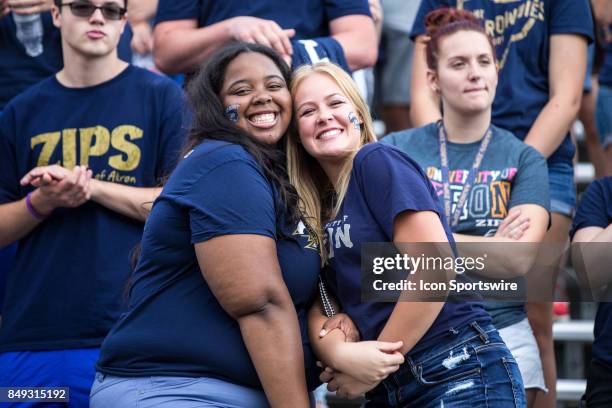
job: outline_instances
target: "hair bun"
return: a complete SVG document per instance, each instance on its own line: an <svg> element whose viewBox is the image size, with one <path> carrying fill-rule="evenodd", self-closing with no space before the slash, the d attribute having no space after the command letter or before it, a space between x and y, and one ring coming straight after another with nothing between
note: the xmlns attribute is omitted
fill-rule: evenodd
<svg viewBox="0 0 612 408"><path fill-rule="evenodd" d="M452 24L460 22L465 22L480 25L480 20L470 12L465 10L461 10L454 8L446 7L436 9L428 13L425 18L426 36L433 37L441 29Z"/></svg>

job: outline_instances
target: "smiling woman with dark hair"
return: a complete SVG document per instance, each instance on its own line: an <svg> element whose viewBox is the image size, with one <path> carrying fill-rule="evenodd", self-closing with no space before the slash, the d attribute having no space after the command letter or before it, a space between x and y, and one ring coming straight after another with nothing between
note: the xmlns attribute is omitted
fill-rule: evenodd
<svg viewBox="0 0 612 408"><path fill-rule="evenodd" d="M309 407L308 389L316 385L312 378L307 386L305 372L315 374L314 361L305 331L306 310L315 294L320 262L318 246L299 219L295 190L288 184L281 146L291 119L292 105L288 89L290 69L273 51L263 46L237 43L218 51L191 82L189 91L194 117L184 157L168 180L147 221L142 242L142 250L130 290L128 311L115 326L103 343L97 377L91 392L91 407L193 406L195 401L201 405L258 407L271 406Z"/></svg>

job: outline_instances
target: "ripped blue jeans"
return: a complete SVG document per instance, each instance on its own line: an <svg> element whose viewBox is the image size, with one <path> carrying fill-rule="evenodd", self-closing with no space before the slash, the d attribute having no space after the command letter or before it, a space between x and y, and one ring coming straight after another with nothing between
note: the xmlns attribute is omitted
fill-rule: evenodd
<svg viewBox="0 0 612 408"><path fill-rule="evenodd" d="M366 395L366 407L441 408L522 408L527 406L520 372L517 363L494 327L490 324L480 327L475 321L463 327L452 330L439 342L432 347L414 355L408 354L405 362L398 371L392 374Z"/></svg>

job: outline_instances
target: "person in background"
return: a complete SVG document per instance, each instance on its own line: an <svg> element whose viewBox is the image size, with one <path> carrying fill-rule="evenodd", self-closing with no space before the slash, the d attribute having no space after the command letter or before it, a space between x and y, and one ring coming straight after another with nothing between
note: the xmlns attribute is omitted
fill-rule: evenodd
<svg viewBox="0 0 612 408"><path fill-rule="evenodd" d="M378 40L367 0L323 1L302 0L291 2L280 0L267 0L252 2L233 0L222 2L200 2L193 0L160 0L154 29L155 45L155 63L165 73L190 73L215 50L230 42L239 41L256 43L274 48L293 68L302 64L328 59L341 65L348 71L373 66L377 57Z"/></svg>
<svg viewBox="0 0 612 408"><path fill-rule="evenodd" d="M467 11L447 8L431 11L426 18L427 35L429 39L426 50L429 86L440 96L444 118L438 122L388 135L382 141L398 147L416 161L431 180L443 205L447 205L451 212L446 218L458 243L507 243L523 242L538 243L544 238L549 219L548 209L549 204L546 162L542 155L507 131L491 124L491 113L498 77L493 41L486 33L475 16ZM538 347L524 310L524 304L515 298L510 302L487 301L485 307L492 317L493 324L517 361L525 387L528 407L532 407L538 391L546 391ZM513 276L521 276L520 271L529 271L536 260L521 258L521 262L504 262L508 269L519 271ZM481 251L488 252L490 265L502 245L488 245ZM524 247L517 244L511 251L516 260ZM467 244L458 250L471 251L471 244ZM503 246L505 252L513 246Z"/></svg>
<svg viewBox="0 0 612 408"><path fill-rule="evenodd" d="M612 240L612 177L605 177L592 182L581 197L581 201L574 219L571 234L573 244L572 257L573 263L577 269L583 267L590 287L598 291L603 287L605 292L598 307L595 319L592 355L587 377L587 387L583 400L588 408L602 408L612 406L612 390L610 386L612 379L612 309L609 267L612 261L610 247Z"/></svg>
<svg viewBox="0 0 612 408"><path fill-rule="evenodd" d="M382 23L382 46L381 57L376 68L376 81L375 100L387 133L406 129L411 127L410 114L410 84L412 73L412 57L414 44L410 36L410 31L418 10L419 1L408 2L400 0L384 0L382 4L384 15Z"/></svg>
<svg viewBox="0 0 612 408"><path fill-rule="evenodd" d="M599 90L596 103L595 114L597 126L601 144L604 151L605 169L606 175L612 174L612 8L608 0L591 0L594 15L598 28L597 32L604 51L604 59L599 71L598 82L599 80Z"/></svg>
<svg viewBox="0 0 612 408"><path fill-rule="evenodd" d="M63 66L60 33L53 25L50 11L54 0L0 0L0 117L4 108L9 101L23 91L34 84L58 72ZM39 24L40 48L33 54L40 53L36 55L28 55L23 41L19 39L14 18L34 18L34 24ZM3 289L8 272L11 267L17 244L13 244L4 248L0 247L0 316L2 313ZM123 35L118 49L120 58L126 61L130 61L132 56L129 45L131 32L128 28ZM149 0L132 0L133 3L143 3Z"/></svg>
<svg viewBox="0 0 612 408"><path fill-rule="evenodd" d="M411 34L415 39L412 86L411 115L413 126L421 126L438 120L441 116L439 98L427 85L427 69L425 53L426 41L424 18L430 11L440 7L454 7L470 11L482 20L486 32L493 38L500 72L496 96L493 104L492 123L510 132L548 158L551 224L544 241L559 244L568 243L568 233L576 203L576 195L573 173L574 146L568 131L579 110L586 68L587 44L593 40L593 25L588 0L520 0L509 2L494 2L486 0L423 0ZM556 399L556 375L552 331L552 302L528 302L525 308L539 347L548 394L537 394L535 407L554 407Z"/></svg>
<svg viewBox="0 0 612 408"><path fill-rule="evenodd" d="M0 245L19 242L13 268L9 271L0 332L0 382L3 386L70 387L70 407L86 407L101 342L124 309L122 292L130 273L130 252L139 241L148 209L159 193L159 181L173 167L184 139L183 119L184 107L182 91L172 81L128 64L118 57L118 45L127 20L127 3L123 0L63 3L56 0L51 10L53 22L61 36L64 67L56 74L35 85L12 100L4 109L0 123Z"/></svg>

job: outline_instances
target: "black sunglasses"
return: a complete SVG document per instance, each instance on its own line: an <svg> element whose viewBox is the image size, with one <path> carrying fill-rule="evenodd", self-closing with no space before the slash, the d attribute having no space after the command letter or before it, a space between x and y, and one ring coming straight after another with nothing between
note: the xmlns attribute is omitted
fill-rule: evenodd
<svg viewBox="0 0 612 408"><path fill-rule="evenodd" d="M92 16L95 11L99 9L104 17L109 20L120 20L124 16L128 9L121 7L115 3L105 4L101 6L97 6L87 1L75 1L70 3L61 3L60 6L69 6L71 11L74 16L88 18Z"/></svg>

